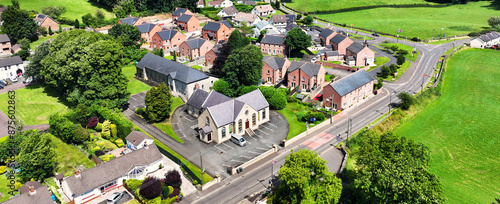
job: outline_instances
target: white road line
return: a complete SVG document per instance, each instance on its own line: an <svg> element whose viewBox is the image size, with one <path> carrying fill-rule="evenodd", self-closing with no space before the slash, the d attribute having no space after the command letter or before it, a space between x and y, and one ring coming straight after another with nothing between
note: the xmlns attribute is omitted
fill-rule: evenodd
<svg viewBox="0 0 500 204"><path fill-rule="evenodd" d="M214 147L223 152L224 153L226 152L224 150L220 148L215 145L214 146Z"/></svg>
<svg viewBox="0 0 500 204"><path fill-rule="evenodd" d="M239 156L247 159L251 159L252 157L247 156L243 155L241 155Z"/></svg>
<svg viewBox="0 0 500 204"><path fill-rule="evenodd" d="M271 123L266 123L273 126L277 128L277 126Z"/></svg>
<svg viewBox="0 0 500 204"><path fill-rule="evenodd" d="M224 143L220 143L232 149L234 149L234 148Z"/></svg>
<svg viewBox="0 0 500 204"><path fill-rule="evenodd" d="M263 127L273 132L275 131L263 125L260 126Z"/></svg>
<svg viewBox="0 0 500 204"><path fill-rule="evenodd" d="M186 117L182 117L185 119L191 122L194 122L196 120L192 120Z"/></svg>
<svg viewBox="0 0 500 204"><path fill-rule="evenodd" d="M222 165L226 167L231 167L231 166L224 163Z"/></svg>
<svg viewBox="0 0 500 204"><path fill-rule="evenodd" d="M269 150L269 149L258 147L255 148L261 150L265 150L265 151Z"/></svg>
<svg viewBox="0 0 500 204"><path fill-rule="evenodd" d="M265 132L261 130L257 129L257 131L264 133L266 135L270 135Z"/></svg>
<svg viewBox="0 0 500 204"><path fill-rule="evenodd" d="M255 134L255 136L259 137L260 138L264 138L262 136Z"/></svg>
<svg viewBox="0 0 500 204"><path fill-rule="evenodd" d="M232 159L231 161L241 163L245 163L243 162L238 160Z"/></svg>
<svg viewBox="0 0 500 204"><path fill-rule="evenodd" d="M255 152L251 151L247 151L252 154L260 155L260 153Z"/></svg>

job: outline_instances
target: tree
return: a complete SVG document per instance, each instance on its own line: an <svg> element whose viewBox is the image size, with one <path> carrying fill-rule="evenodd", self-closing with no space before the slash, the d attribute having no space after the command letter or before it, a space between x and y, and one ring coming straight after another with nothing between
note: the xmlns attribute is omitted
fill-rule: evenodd
<svg viewBox="0 0 500 204"><path fill-rule="evenodd" d="M49 121L50 133L56 137L67 143L69 143L73 142L73 138L76 128L75 124L74 124L67 118L65 116L56 114L57 115L54 115L50 116Z"/></svg>
<svg viewBox="0 0 500 204"><path fill-rule="evenodd" d="M390 72L390 73L393 77L396 72L397 72L398 66L394 64L392 64L389 66Z"/></svg>
<svg viewBox="0 0 500 204"><path fill-rule="evenodd" d="M245 94L248 93L249 93L257 89L258 89L258 87L254 85L250 86L245 86L242 88L240 90L239 94L240 96Z"/></svg>
<svg viewBox="0 0 500 204"><path fill-rule="evenodd" d="M230 88L237 92L239 87L242 85L245 86L256 85L260 81L262 74L262 68L263 64L262 61L263 57L262 53L259 48L251 45L248 45L243 48L232 51L228 57L222 70L222 78L229 83Z"/></svg>
<svg viewBox="0 0 500 204"><path fill-rule="evenodd" d="M305 17L302 21L305 25L311 25L312 24L314 19L313 20L312 16L309 16L309 15Z"/></svg>
<svg viewBox="0 0 500 204"><path fill-rule="evenodd" d="M165 182L165 185L170 186L171 186L174 188L180 188L182 184L182 180L180 175L178 171L174 169L175 170L171 170L166 174L164 182Z"/></svg>
<svg viewBox="0 0 500 204"><path fill-rule="evenodd" d="M285 163L281 167L279 171L279 176L282 182L278 188L274 190L268 198L268 203L338 203L341 194L342 188L341 180L327 169L326 162L318 156L318 153L308 149L302 149L286 156Z"/></svg>
<svg viewBox="0 0 500 204"><path fill-rule="evenodd" d="M44 43L39 44L36 49L34 54L31 56L30 61L31 61L26 67L25 75L29 77L35 77L43 79L43 78L40 74L40 72L42 68L41 62L49 53L49 46L50 44L46 42L42 42Z"/></svg>
<svg viewBox="0 0 500 204"><path fill-rule="evenodd" d="M220 79L216 81L215 81L213 86L213 90L225 95L231 97L235 96L235 94L234 90L230 87L228 82L223 80L224 79Z"/></svg>
<svg viewBox="0 0 500 204"><path fill-rule="evenodd" d="M171 106L172 100L171 102L172 95L171 97L170 89L164 84L166 83L162 83L157 87L152 87L146 94L145 100L146 108L145 112L147 120L155 122L159 122L170 116Z"/></svg>
<svg viewBox="0 0 500 204"><path fill-rule="evenodd" d="M227 43L229 46L231 50L239 49L240 48L244 47L250 43L250 40L247 38L243 37L239 31L238 30L234 30L231 34L229 38Z"/></svg>
<svg viewBox="0 0 500 204"><path fill-rule="evenodd" d="M118 4L113 7L113 11L115 14L117 18L124 18L128 15L134 13L136 13L136 10L134 4L134 0L121 0Z"/></svg>
<svg viewBox="0 0 500 204"><path fill-rule="evenodd" d="M401 101L399 105L400 108L404 110L408 110L412 104L413 105L415 103L415 99L408 93L406 92L402 92L397 95L397 96Z"/></svg>
<svg viewBox="0 0 500 204"><path fill-rule="evenodd" d="M51 35L53 35L53 32L50 26L49 26L48 30L48 34Z"/></svg>
<svg viewBox="0 0 500 204"><path fill-rule="evenodd" d="M75 19L74 24L75 28L78 29L80 28L80 24L78 19Z"/></svg>
<svg viewBox="0 0 500 204"><path fill-rule="evenodd" d="M265 29L260 31L260 35L258 37L257 42L259 42L260 43L263 37L267 32L267 30Z"/></svg>
<svg viewBox="0 0 500 204"><path fill-rule="evenodd" d="M90 134L88 130L84 128L79 124L78 124L73 138L73 142L80 144L84 142L89 140Z"/></svg>
<svg viewBox="0 0 500 204"><path fill-rule="evenodd" d="M16 44L18 40L25 38L30 39L28 40L34 41L38 39L37 33L38 27L36 23L29 15L27 11L19 9L14 6L8 6L2 13L1 16L3 23L1 27L1 33L8 35L11 41L11 44ZM14 0L12 4L14 5Z"/></svg>
<svg viewBox="0 0 500 204"><path fill-rule="evenodd" d="M21 50L17 53L14 55L17 55L21 57L23 61L27 60L27 59L30 55L30 41L28 39L24 38L18 41L19 42L17 43L21 45L20 46Z"/></svg>
<svg viewBox="0 0 500 204"><path fill-rule="evenodd" d="M162 187L161 182L158 178L154 177L147 177L143 182L139 189L139 193L143 198L148 199L153 199L159 196L161 196L160 195L162 191Z"/></svg>
<svg viewBox="0 0 500 204"><path fill-rule="evenodd" d="M286 37L285 40L286 45L290 47L291 49L296 50L304 50L308 48L308 47L312 45L311 40L311 36L304 32L302 29L298 28L293 28L288 32Z"/></svg>
<svg viewBox="0 0 500 204"><path fill-rule="evenodd" d="M51 144L50 134L42 134L38 132L34 132L25 139L21 144L19 156L17 158L22 170L19 174L23 181L27 181L31 179L38 180L42 180L50 177L54 175L54 171L56 166L55 157L55 153Z"/></svg>
<svg viewBox="0 0 500 204"><path fill-rule="evenodd" d="M87 124L86 127L89 128L94 128L99 122L99 120L97 116L94 116L94 118L93 116Z"/></svg>
<svg viewBox="0 0 500 204"><path fill-rule="evenodd" d="M20 6L18 0L11 0L12 6L13 7L19 9L20 9Z"/></svg>
<svg viewBox="0 0 500 204"><path fill-rule="evenodd" d="M243 36L248 36L249 34L253 34L253 32L252 27L247 25L247 22L243 21L242 23L241 21L241 26L239 28L241 31Z"/></svg>
<svg viewBox="0 0 500 204"><path fill-rule="evenodd" d="M444 200L440 183L437 177L429 171L429 155L427 147L421 143L417 143L410 139L398 136L389 132L382 135L378 135L371 133L365 133L359 145L359 151L354 153L358 156L356 160L357 170L354 182L355 188L362 194L358 198L362 200L358 203L442 203Z"/></svg>
<svg viewBox="0 0 500 204"><path fill-rule="evenodd" d="M182 0L184 1L179 1L178 3L178 7L185 8L186 8L193 12L199 12L201 11L200 8L197 7L197 2L200 0Z"/></svg>
<svg viewBox="0 0 500 204"><path fill-rule="evenodd" d="M390 75L391 72L389 67L388 67L384 65L384 66L381 67L381 71L378 75L379 77L384 78L385 78Z"/></svg>
<svg viewBox="0 0 500 204"><path fill-rule="evenodd" d="M140 46L139 42L141 38L141 34L137 27L131 25L125 24L116 24L109 30L108 34L112 36L125 47L129 47L130 46L136 48L137 50Z"/></svg>
<svg viewBox="0 0 500 204"><path fill-rule="evenodd" d="M279 91L273 87L269 87L261 86L259 88L263 95L266 99L272 109L278 110L282 109L287 106L285 105L287 104L286 95L285 93Z"/></svg>
<svg viewBox="0 0 500 204"><path fill-rule="evenodd" d="M488 26L489 25L493 28L500 28L500 16L493 16L489 18L487 22L488 22Z"/></svg>
<svg viewBox="0 0 500 204"><path fill-rule="evenodd" d="M162 48L158 49L159 48L154 48L153 50L153 54L161 57L164 57L164 50Z"/></svg>
<svg viewBox="0 0 500 204"><path fill-rule="evenodd" d="M51 6L47 7L42 7L42 13L57 19L59 19L62 14L66 13L66 9L65 7L57 6Z"/></svg>
<svg viewBox="0 0 500 204"><path fill-rule="evenodd" d="M406 57L405 59L404 55L399 54L398 56L397 54L397 64L400 65L404 64L405 60L406 62Z"/></svg>
<svg viewBox="0 0 500 204"><path fill-rule="evenodd" d="M302 14L299 13L298 15L297 13L296 20L300 20L302 18Z"/></svg>
<svg viewBox="0 0 500 204"><path fill-rule="evenodd" d="M173 53L173 57L172 61L176 61L177 57L176 55L176 51L174 49Z"/></svg>

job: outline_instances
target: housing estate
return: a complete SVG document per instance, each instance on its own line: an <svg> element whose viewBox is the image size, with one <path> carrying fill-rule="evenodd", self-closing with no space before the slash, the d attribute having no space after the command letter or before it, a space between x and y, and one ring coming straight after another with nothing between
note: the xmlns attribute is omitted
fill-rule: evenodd
<svg viewBox="0 0 500 204"><path fill-rule="evenodd" d="M175 20L183 14L194 15L191 11L185 8L176 8L172 14L172 21L175 22Z"/></svg>
<svg viewBox="0 0 500 204"><path fill-rule="evenodd" d="M322 55L324 61L338 61L342 60L342 56L340 55L338 51L326 51L325 53L324 51L323 57Z"/></svg>
<svg viewBox="0 0 500 204"><path fill-rule="evenodd" d="M365 45L360 44L360 43L355 42L346 48L346 56L350 56L354 57L354 62L355 62L353 66L373 66L375 65L374 61L375 57L375 53L365 44Z"/></svg>
<svg viewBox="0 0 500 204"><path fill-rule="evenodd" d="M144 22L142 19L130 16L129 17L123 18L118 21L118 24L123 24L135 26L145 23Z"/></svg>
<svg viewBox="0 0 500 204"><path fill-rule="evenodd" d="M281 34L280 30L271 24L267 21L261 20L262 21L258 21L255 25L255 26L256 27L251 29L254 31L254 37L258 37L260 35L261 31L266 30L266 34L269 35L276 35Z"/></svg>
<svg viewBox="0 0 500 204"><path fill-rule="evenodd" d="M330 45L330 41L337 33L334 31L330 29L326 28L325 27L319 35L319 39L321 40L321 43L323 46Z"/></svg>
<svg viewBox="0 0 500 204"><path fill-rule="evenodd" d="M346 50L353 42L352 40L345 36L341 34L336 34L330 39L330 43L332 47L333 51L337 51L340 53L338 54L344 55L346 54Z"/></svg>
<svg viewBox="0 0 500 204"><path fill-rule="evenodd" d="M19 188L19 193L21 194L12 197L8 200L7 200L1 203L4 204L55 204L55 202L51 199L52 194L48 189L46 186L42 186L41 182L35 181L29 181Z"/></svg>
<svg viewBox="0 0 500 204"><path fill-rule="evenodd" d="M218 22L213 22L209 21L203 26L202 31L202 36L204 39L211 40L215 41L217 43L221 40L227 41L233 29L233 28L226 20Z"/></svg>
<svg viewBox="0 0 500 204"><path fill-rule="evenodd" d="M290 66L290 62L287 58L279 57L264 56L263 61L262 75L262 79L267 83L276 84L282 82L286 75L288 67Z"/></svg>
<svg viewBox="0 0 500 204"><path fill-rule="evenodd" d="M47 15L43 14L36 14L36 16L34 19L38 26L43 27L47 29L47 31L50 29L55 32L56 31L59 29L59 25L54 19Z"/></svg>
<svg viewBox="0 0 500 204"><path fill-rule="evenodd" d="M199 30L199 26L200 22L194 15L186 14L182 14L178 19L177 17L176 23L177 27L182 30L188 32Z"/></svg>
<svg viewBox="0 0 500 204"><path fill-rule="evenodd" d="M264 35L260 43L261 52L264 54L275 55L279 55L283 56L285 53L286 48L285 43L285 37L281 35Z"/></svg>
<svg viewBox="0 0 500 204"><path fill-rule="evenodd" d="M207 143L215 142L216 143L221 143L230 139L232 134L237 134L242 135L258 128L262 124L269 121L269 105L259 89L233 99L228 97L213 90L209 93L198 89L189 99L187 102L188 113L198 117L198 127L201 140Z"/></svg>
<svg viewBox="0 0 500 204"><path fill-rule="evenodd" d="M217 14L218 16L223 17L234 17L238 12L238 10L233 6L229 6L231 7L226 7L220 10Z"/></svg>
<svg viewBox="0 0 500 204"><path fill-rule="evenodd" d="M296 88L297 87L302 90L308 92L317 88L321 87L322 83L325 82L325 70L323 66L324 65L312 63L297 61L292 61L289 66L287 71L287 75L288 87Z"/></svg>
<svg viewBox="0 0 500 204"><path fill-rule="evenodd" d="M186 41L186 36L180 32L175 30L165 29L163 29L153 35L151 45L150 43L150 48L154 48L168 50L173 50L173 49L178 47L182 42Z"/></svg>
<svg viewBox="0 0 500 204"><path fill-rule="evenodd" d="M276 13L276 10L273 9L271 5L267 4L265 5L260 5L256 6L252 9L251 13L254 14L258 15L260 17L267 17L269 15Z"/></svg>
<svg viewBox="0 0 500 204"><path fill-rule="evenodd" d="M197 3L197 8L204 8L205 7L205 3L204 0L199 0Z"/></svg>
<svg viewBox="0 0 500 204"><path fill-rule="evenodd" d="M344 110L350 107L356 106L365 100L373 95L373 86L375 79L369 74L364 69L341 79L331 83L323 87L323 106L328 107L332 107L332 97L333 99L333 108L336 110Z"/></svg>
<svg viewBox="0 0 500 204"><path fill-rule="evenodd" d="M247 26L253 26L262 20L257 16L258 15L248 13L238 12L233 18L232 20L236 25L241 26L242 24L242 22L246 22Z"/></svg>
<svg viewBox="0 0 500 204"><path fill-rule="evenodd" d="M211 90L212 87L217 78L211 77L197 70L179 63L164 58L150 53L148 53L136 64L137 72L137 77L159 84L164 82L172 91L188 99L196 89L201 89L207 91Z"/></svg>
<svg viewBox="0 0 500 204"><path fill-rule="evenodd" d="M147 44L151 43L152 38L154 34L162 30L162 28L156 24L146 23L144 23L136 26L141 33L141 38L142 38L146 41L146 45Z"/></svg>
<svg viewBox="0 0 500 204"><path fill-rule="evenodd" d="M470 41L470 46L476 48L487 48L495 46L493 45L500 46L500 34L494 31L493 32L487 33L475 38Z"/></svg>
<svg viewBox="0 0 500 204"><path fill-rule="evenodd" d="M195 39L191 39L187 40L179 45L179 57L181 57L185 58L189 60L194 60L200 57L204 57L206 53L212 49L214 45L214 44L204 39L200 38L193 38Z"/></svg>
<svg viewBox="0 0 500 204"><path fill-rule="evenodd" d="M14 56L12 57L0 59L0 80L4 80L8 78L16 77L22 75L24 72L24 66L23 61L20 56Z"/></svg>
<svg viewBox="0 0 500 204"><path fill-rule="evenodd" d="M146 146L153 145L154 145L154 140L150 137L144 133L139 131L133 131L125 138L127 143L126 143L128 148L134 150L140 149Z"/></svg>
<svg viewBox="0 0 500 204"><path fill-rule="evenodd" d="M208 6L218 8L224 8L233 6L233 2L230 0L216 0L214 1L210 1L208 2Z"/></svg>

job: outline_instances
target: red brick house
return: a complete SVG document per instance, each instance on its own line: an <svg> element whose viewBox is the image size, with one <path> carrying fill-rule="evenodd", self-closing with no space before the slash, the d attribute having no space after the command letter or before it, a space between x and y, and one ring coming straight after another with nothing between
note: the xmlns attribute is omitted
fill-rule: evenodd
<svg viewBox="0 0 500 204"><path fill-rule="evenodd" d="M175 48L179 46L182 42L186 41L187 37L185 35L178 31L174 30L165 29L163 30L158 32L154 34L152 38L152 42L150 44L150 48L154 48L163 49L167 51Z"/></svg>
<svg viewBox="0 0 500 204"><path fill-rule="evenodd" d="M176 8L174 12L172 14L172 21L175 22L175 20L183 14L194 15L192 12L185 8Z"/></svg>
<svg viewBox="0 0 500 204"><path fill-rule="evenodd" d="M198 38L194 38L196 39L191 39L184 42L180 44L179 49L179 57L181 57L185 58L189 60L193 60L199 57L201 57L205 56L207 52L211 50L214 46L214 44L204 39Z"/></svg>
<svg viewBox="0 0 500 204"><path fill-rule="evenodd" d="M214 22L210 22L210 21L202 27L202 37L207 40L212 40L216 42L217 44L221 40L227 41L230 35L234 28L226 21Z"/></svg>
<svg viewBox="0 0 500 204"><path fill-rule="evenodd" d="M337 110L344 110L350 107L359 105L362 102L373 95L373 86L375 79L369 74L365 70L361 70L337 81L330 83L323 88L323 106L328 107L332 107L332 97L333 99L333 108Z"/></svg>
<svg viewBox="0 0 500 204"><path fill-rule="evenodd" d="M138 25L136 26L139 30L141 33L141 38L143 38L146 42L146 44L149 44L151 41L153 35L158 32L162 30L163 29L159 26L155 24L147 23L143 23L145 24Z"/></svg>
<svg viewBox="0 0 500 204"><path fill-rule="evenodd" d="M334 31L330 29L326 28L325 27L319 35L319 39L321 40L321 43L323 46L330 45L330 41L337 33Z"/></svg>
<svg viewBox="0 0 500 204"><path fill-rule="evenodd" d="M285 42L285 37L280 35L264 35L260 43L261 51L263 54L276 55L284 56L285 54L286 49Z"/></svg>
<svg viewBox="0 0 500 204"><path fill-rule="evenodd" d="M342 58L338 52L339 51L326 51L322 57L323 57L322 60L325 61L340 61Z"/></svg>
<svg viewBox="0 0 500 204"><path fill-rule="evenodd" d="M12 52L12 48L11 44L10 39L7 34L0 34L0 39L1 47L0 54L5 54L10 53Z"/></svg>
<svg viewBox="0 0 500 204"><path fill-rule="evenodd" d="M291 62L286 58L276 57L266 56L265 55L263 59L262 78L263 80L268 83L276 84L284 80L289 66Z"/></svg>
<svg viewBox="0 0 500 204"><path fill-rule="evenodd" d="M333 51L338 51L340 55L345 55L346 53L346 48L350 46L353 42L352 40L345 36L340 34L337 34L330 39L330 43L332 46Z"/></svg>
<svg viewBox="0 0 500 204"><path fill-rule="evenodd" d="M372 66L376 64L374 62L375 54L367 45L363 45L356 42L355 42L350 45L350 46L346 48L346 56L353 56L355 60L355 65L353 66Z"/></svg>
<svg viewBox="0 0 500 204"><path fill-rule="evenodd" d="M205 66L210 67L212 67L215 60L220 52L219 48L221 47L221 44L216 44L212 49L205 54Z"/></svg>
<svg viewBox="0 0 500 204"><path fill-rule="evenodd" d="M130 16L129 17L123 18L118 21L118 24L126 24L134 26L136 26L144 23L144 21L142 19Z"/></svg>
<svg viewBox="0 0 500 204"><path fill-rule="evenodd" d="M191 32L194 31L199 30L199 26L200 22L195 16L187 14L183 14L176 20L176 24L178 28L187 32Z"/></svg>
<svg viewBox="0 0 500 204"><path fill-rule="evenodd" d="M321 86L322 83L326 81L324 80L325 76L325 71L324 67L320 64L309 63L309 62L292 61L288 68L287 75L288 87L298 87L302 90L313 90Z"/></svg>
<svg viewBox="0 0 500 204"><path fill-rule="evenodd" d="M59 24L53 19L49 16L44 14L36 14L36 16L34 19L34 20L40 28L41 27L45 27L47 30L48 31L50 27L53 32L59 30Z"/></svg>

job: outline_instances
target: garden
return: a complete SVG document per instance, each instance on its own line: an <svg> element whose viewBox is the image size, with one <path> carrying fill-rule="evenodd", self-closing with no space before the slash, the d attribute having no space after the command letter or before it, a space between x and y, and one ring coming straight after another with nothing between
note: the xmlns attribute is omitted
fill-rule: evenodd
<svg viewBox="0 0 500 204"><path fill-rule="evenodd" d="M180 200L183 195L181 191L181 186L182 182L181 177L179 172L175 170L171 170L166 174L164 178L148 177L143 180L133 179L126 180L124 183L126 188L135 195L135 196L141 203L150 204L162 203L163 204L170 204Z"/></svg>
<svg viewBox="0 0 500 204"><path fill-rule="evenodd" d="M128 80L127 86L127 90L131 93L131 95L137 94L148 90L151 88L150 86L134 78L134 77L136 73L136 68L134 64L129 64L123 67L122 68L122 72Z"/></svg>

